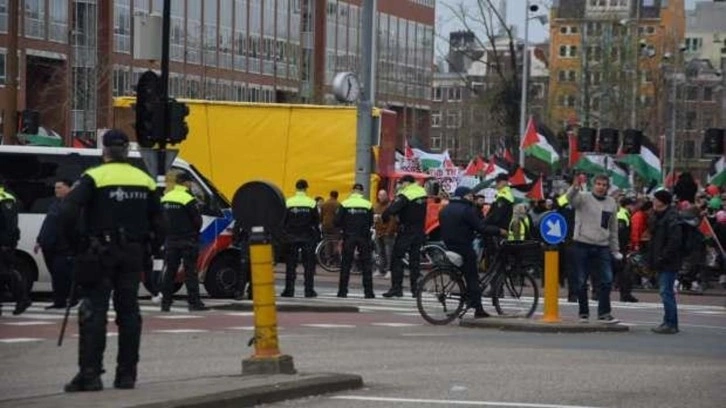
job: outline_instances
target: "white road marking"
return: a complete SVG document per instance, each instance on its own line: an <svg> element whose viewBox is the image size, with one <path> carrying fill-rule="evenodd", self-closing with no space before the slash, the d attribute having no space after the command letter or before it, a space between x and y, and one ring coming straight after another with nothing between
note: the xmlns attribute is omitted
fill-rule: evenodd
<svg viewBox="0 0 726 408"><path fill-rule="evenodd" d="M229 330L235 330L250 331L254 331L256 327L252 326L236 326L234 327L227 327L224 329Z"/></svg>
<svg viewBox="0 0 726 408"><path fill-rule="evenodd" d="M192 319L201 318L204 316L200 315L178 315L171 314L167 315L158 315L153 317L161 319L177 320L186 319Z"/></svg>
<svg viewBox="0 0 726 408"><path fill-rule="evenodd" d="M210 331L208 330L196 329L168 329L164 330L155 330L152 332L157 333L175 334L194 333L206 333Z"/></svg>
<svg viewBox="0 0 726 408"><path fill-rule="evenodd" d="M423 404L454 405L484 406L499 407L541 408L597 408L592 406L580 406L553 404L527 403L498 402L496 401L475 401L453 400L416 399L396 398L375 397L355 396L334 396L330 399L352 400L376 402L391 402L400 403Z"/></svg>
<svg viewBox="0 0 726 408"><path fill-rule="evenodd" d="M56 324L56 322L38 321L19 321L15 322L3 322L2 324L6 325L17 326L24 326L43 325Z"/></svg>
<svg viewBox="0 0 726 408"><path fill-rule="evenodd" d="M59 319L63 319L65 316L58 314L50 314L30 313L23 313L22 315L14 316L3 316L12 319L36 319L40 320Z"/></svg>
<svg viewBox="0 0 726 408"><path fill-rule="evenodd" d="M406 337L445 337L454 335L453 331L449 333L445 332L440 332L442 333L402 333L401 336Z"/></svg>
<svg viewBox="0 0 726 408"><path fill-rule="evenodd" d="M33 342L42 341L45 339L35 338L6 338L4 339L0 339L0 343L5 343L9 344L14 343L18 343Z"/></svg>
<svg viewBox="0 0 726 408"><path fill-rule="evenodd" d="M250 316L254 316L254 312L226 312L225 315L230 316L237 316L241 317Z"/></svg>
<svg viewBox="0 0 726 408"><path fill-rule="evenodd" d="M107 332L107 337L117 337L118 335L118 333L116 332ZM79 337L79 334L75 333L72 337L77 338Z"/></svg>
<svg viewBox="0 0 726 408"><path fill-rule="evenodd" d="M370 324L374 326L391 327L413 327L422 326L422 324L412 323L395 323L386 322L382 323L372 323Z"/></svg>
<svg viewBox="0 0 726 408"><path fill-rule="evenodd" d="M316 328L353 328L357 327L355 325L339 324L302 324L301 326L311 327Z"/></svg>

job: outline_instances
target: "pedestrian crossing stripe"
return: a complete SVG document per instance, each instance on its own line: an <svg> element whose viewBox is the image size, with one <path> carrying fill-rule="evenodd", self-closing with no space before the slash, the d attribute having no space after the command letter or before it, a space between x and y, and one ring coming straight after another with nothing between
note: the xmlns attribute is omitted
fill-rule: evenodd
<svg viewBox="0 0 726 408"><path fill-rule="evenodd" d="M157 333L178 334L183 334L202 333L206 333L210 332L209 330L197 329L162 329L160 330L153 330L153 333Z"/></svg>
<svg viewBox="0 0 726 408"><path fill-rule="evenodd" d="M355 325L341 324L302 324L301 326L307 327L318 328L353 328L357 327Z"/></svg>
<svg viewBox="0 0 726 408"><path fill-rule="evenodd" d="M15 343L20 343L35 342L42 341L45 339L37 338L3 338L5 339L0 339L0 343L10 344Z"/></svg>
<svg viewBox="0 0 726 408"><path fill-rule="evenodd" d="M200 315L178 315L171 314L167 315L160 315L154 316L155 318L173 320L194 319L201 318L204 316Z"/></svg>
<svg viewBox="0 0 726 408"><path fill-rule="evenodd" d="M3 325L20 326L28 326L41 325L45 325L54 324L55 322L42 321L38 320L36 321L26 321L6 322L2 322Z"/></svg>

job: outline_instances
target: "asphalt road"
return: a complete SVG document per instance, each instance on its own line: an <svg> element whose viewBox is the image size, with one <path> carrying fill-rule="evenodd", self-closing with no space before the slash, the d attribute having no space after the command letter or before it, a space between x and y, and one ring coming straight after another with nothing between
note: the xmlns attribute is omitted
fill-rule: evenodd
<svg viewBox="0 0 726 408"><path fill-rule="evenodd" d="M662 311L653 294L638 295L646 302L631 304L613 302L613 314L631 327L628 333L561 334L523 333L461 328L454 324L442 327L428 326L417 314L412 298L364 300L359 289L352 289L350 299L336 299L334 279L321 278L318 282L319 299L280 299L283 304L316 304L360 306L361 313L279 313L281 352L292 355L300 372L344 372L362 375L367 386L362 390L278 403L269 406L318 407L412 407L459 406L532 407L723 407L726 381L726 310L723 298L681 297L681 333L671 336L653 335L649 329L661 320ZM178 301L172 314L161 315L151 302L144 299L144 334L142 341L139 387L135 392L143 392L143 384L197 376L239 373L241 360L253 352L247 345L253 324L251 313L218 310L189 314ZM66 344L58 350L54 341L60 314L42 310L43 303L35 303L28 315L0 317L0 356L4 369L0 374L0 406L4 406L2 399L56 392L75 372L77 340L73 321ZM115 341L109 340L106 355L106 369L112 371L115 364ZM561 303L561 317L573 319L577 314L575 304ZM386 283L379 280L378 293L386 289ZM207 304L216 305L227 301L207 300ZM6 341L2 339L27 339L22 341ZM105 375L107 385L113 376ZM108 330L116 331L112 321Z"/></svg>

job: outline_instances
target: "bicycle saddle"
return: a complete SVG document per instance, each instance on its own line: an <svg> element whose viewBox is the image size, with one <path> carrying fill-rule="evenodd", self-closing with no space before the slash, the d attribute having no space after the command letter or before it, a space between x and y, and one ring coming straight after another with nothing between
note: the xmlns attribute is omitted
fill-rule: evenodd
<svg viewBox="0 0 726 408"><path fill-rule="evenodd" d="M464 261L462 256L455 252L451 251L446 251L446 256L449 262L451 262L454 266L459 267L463 266Z"/></svg>

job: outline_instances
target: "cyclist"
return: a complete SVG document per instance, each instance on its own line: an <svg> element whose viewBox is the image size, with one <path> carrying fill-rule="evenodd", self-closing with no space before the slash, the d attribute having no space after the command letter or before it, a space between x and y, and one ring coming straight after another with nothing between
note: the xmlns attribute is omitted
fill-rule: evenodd
<svg viewBox="0 0 726 408"><path fill-rule="evenodd" d="M482 219L477 215L472 190L466 187L458 187L448 205L441 210L439 217L441 235L447 249L457 253L462 256L464 262L461 268L465 278L468 294L469 306L475 310L474 318L490 317L481 304L481 291L478 280L477 258L473 246L475 231L485 236L507 236L508 231L492 225L486 225Z"/></svg>

